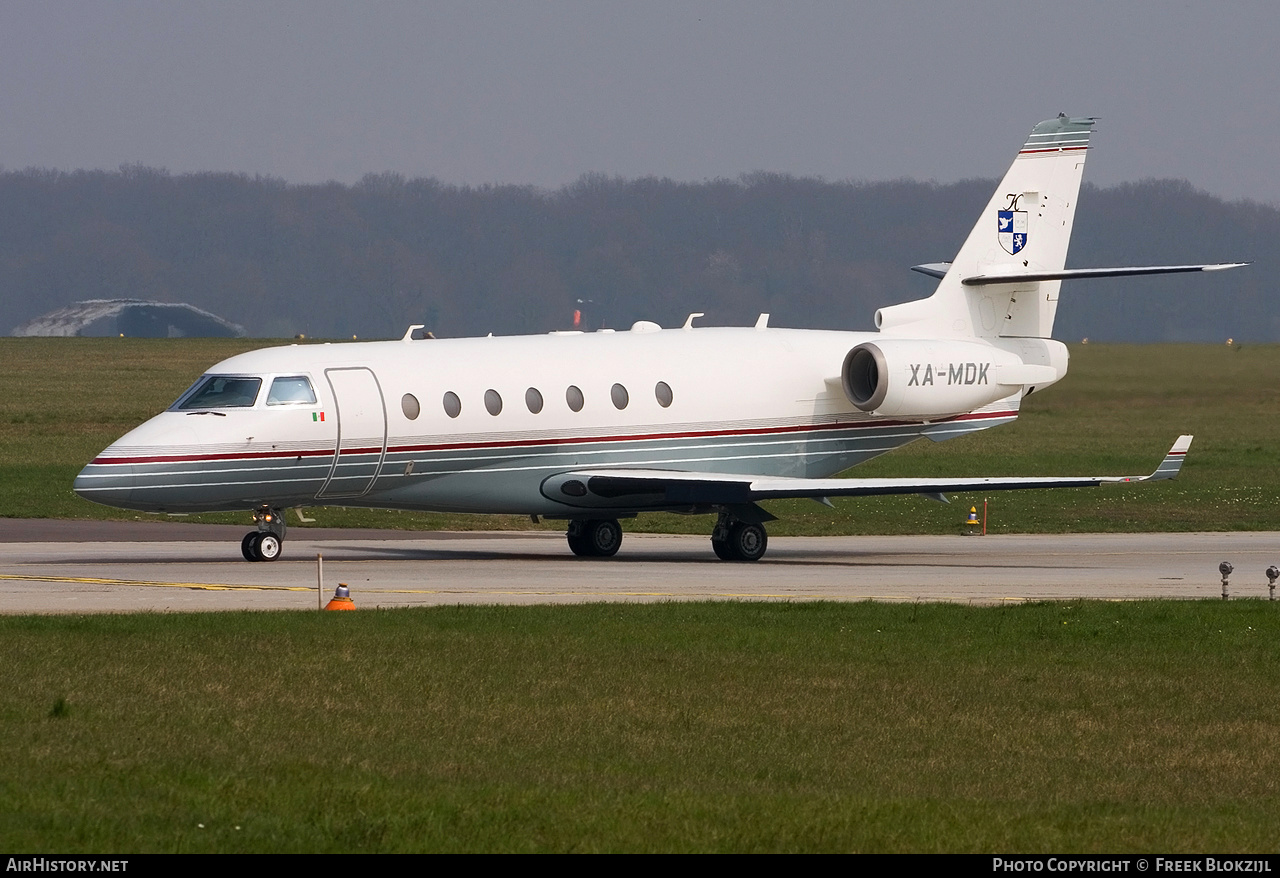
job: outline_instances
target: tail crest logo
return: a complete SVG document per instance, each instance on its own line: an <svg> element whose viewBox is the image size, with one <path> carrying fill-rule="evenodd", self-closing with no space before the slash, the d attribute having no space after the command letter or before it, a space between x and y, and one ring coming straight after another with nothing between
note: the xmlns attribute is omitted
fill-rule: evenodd
<svg viewBox="0 0 1280 878"><path fill-rule="evenodd" d="M1008 194L1009 202L1006 209L997 211L998 229L998 239L1002 248L1011 255L1015 255L1025 248L1028 240L1028 212L1018 208L1021 195Z"/></svg>

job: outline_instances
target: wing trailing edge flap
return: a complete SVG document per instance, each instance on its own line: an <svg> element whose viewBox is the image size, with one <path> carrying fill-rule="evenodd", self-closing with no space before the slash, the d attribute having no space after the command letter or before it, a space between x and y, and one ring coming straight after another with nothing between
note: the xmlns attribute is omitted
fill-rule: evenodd
<svg viewBox="0 0 1280 878"><path fill-rule="evenodd" d="M549 498L568 505L602 509L634 509L717 506L744 509L761 500L803 498L819 500L835 497L919 494L939 500L945 493L1096 486L1101 484L1173 479L1178 473L1193 438L1189 434L1180 436L1153 473L1142 476L1029 477L814 479L639 469L576 470L551 476L543 482L542 493Z"/></svg>

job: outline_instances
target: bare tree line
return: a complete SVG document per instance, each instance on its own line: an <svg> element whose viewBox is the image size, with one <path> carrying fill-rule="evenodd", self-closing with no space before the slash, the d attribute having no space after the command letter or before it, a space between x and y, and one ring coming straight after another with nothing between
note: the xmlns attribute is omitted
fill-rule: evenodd
<svg viewBox="0 0 1280 878"><path fill-rule="evenodd" d="M767 310L774 325L869 329L875 307L928 294L932 281L907 271L912 263L944 261L954 254L989 196L993 181L973 180L944 185L903 180L882 183L834 182L767 173L696 183L588 175L556 191L516 186L459 187L389 173L368 175L355 185L290 185L278 179L219 173L175 175L137 165L114 172L0 171L0 328L7 329L67 303L94 298L137 298L190 303L245 326L253 336L398 337L409 323L425 323L438 335L538 333L569 326L577 309L586 328L624 328L640 318L677 326L691 310L708 312L708 322L745 325ZM1280 210L1250 202L1223 202L1180 181L1158 180L1082 192L1069 265L1107 265L1258 260L1253 268L1213 277L1079 283L1064 291L1057 335L1108 340L1280 340L1280 321L1271 291Z"/></svg>

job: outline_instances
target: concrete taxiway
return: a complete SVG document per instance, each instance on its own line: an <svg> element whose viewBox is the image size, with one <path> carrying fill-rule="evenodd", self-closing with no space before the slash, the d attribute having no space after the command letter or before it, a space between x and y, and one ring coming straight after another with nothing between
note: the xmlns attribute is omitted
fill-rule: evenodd
<svg viewBox="0 0 1280 878"><path fill-rule="evenodd" d="M1280 563L1280 533L832 537L771 539L768 556L756 565L716 561L706 537L628 534L619 555L611 559L581 559L571 556L560 533L426 533L292 529L280 561L250 564L240 557L239 540L245 528L144 522L37 522L0 519L0 613L68 613L317 608L317 554L324 556L323 598L326 602L339 582L347 583L360 608L476 603L503 604L721 599L943 601L978 603L1080 599L1221 598L1220 561L1233 563L1232 598L1267 598L1266 567Z"/></svg>

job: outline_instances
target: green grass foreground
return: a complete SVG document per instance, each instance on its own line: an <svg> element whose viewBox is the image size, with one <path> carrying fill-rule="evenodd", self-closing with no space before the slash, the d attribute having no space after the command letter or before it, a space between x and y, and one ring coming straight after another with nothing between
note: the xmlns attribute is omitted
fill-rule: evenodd
<svg viewBox="0 0 1280 878"><path fill-rule="evenodd" d="M331 614L280 613L0 618L0 660L10 672L0 695L0 847L71 852L226 851L689 851L1256 852L1273 850L1280 791L1280 613L1268 601L1038 604L993 609L942 605L702 603L549 607L462 607Z"/></svg>
<svg viewBox="0 0 1280 878"><path fill-rule="evenodd" d="M1280 480L1280 346L1170 345L1071 345L1071 370L1064 381L1027 399L1017 423L938 444L923 440L851 470L858 477L981 475L1144 474L1152 470L1177 435L1191 431L1197 438L1178 481L1148 485L992 494L988 529L995 533L1268 530L1280 527L1274 503ZM69 488L78 470L120 435L165 408L208 367L232 354L280 342L243 339L0 338L0 516L134 519L148 516L99 506L80 499ZM953 495L950 506L912 496L837 500L835 511L804 500L766 504L782 520L769 526L774 535L957 532L970 505L982 508L982 495ZM318 525L421 529L500 529L536 527L519 516L463 516L352 509L307 509ZM712 522L708 516L648 515L623 523L627 530L708 533ZM245 515L200 516L185 519L248 523ZM541 525L562 530L562 522Z"/></svg>

